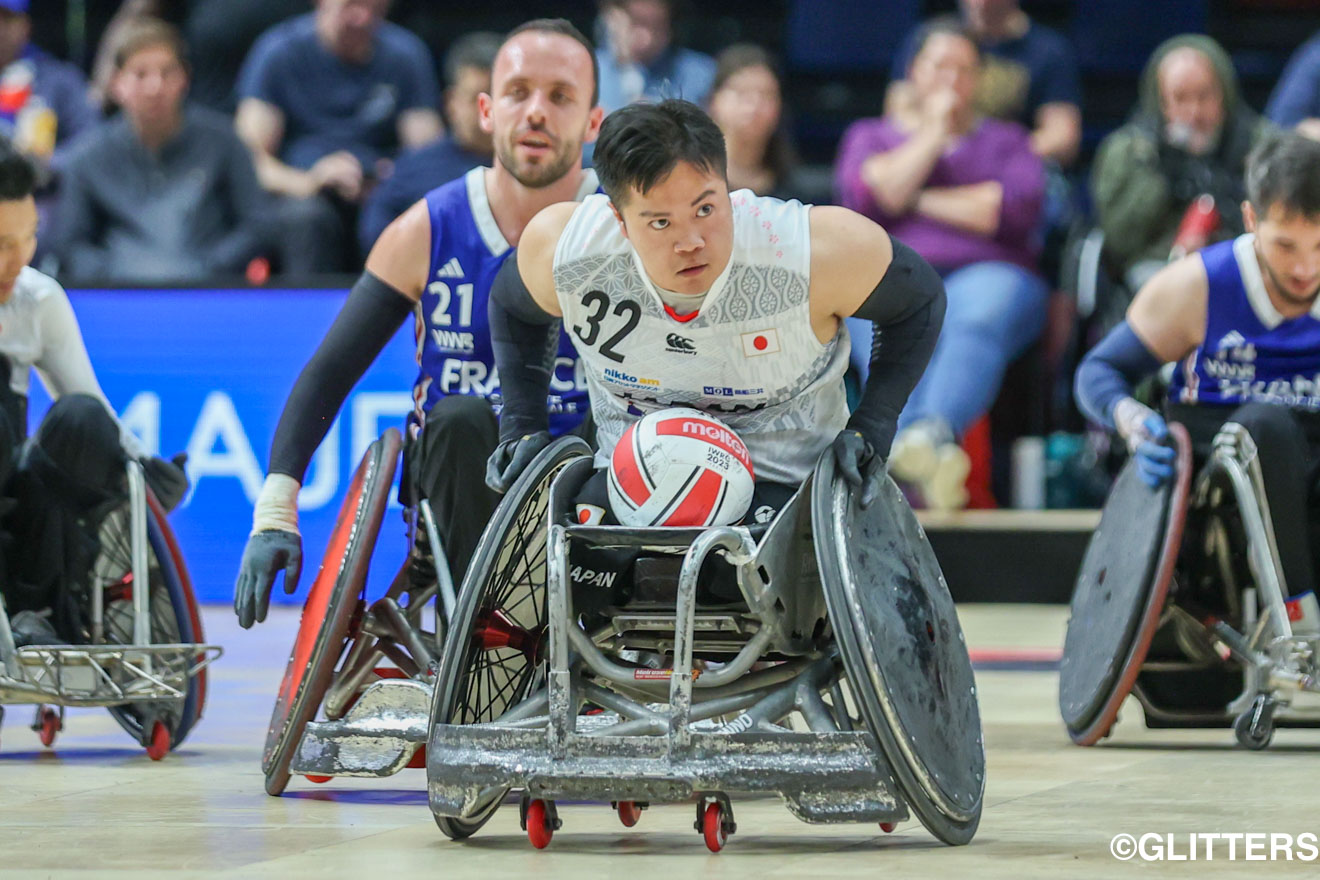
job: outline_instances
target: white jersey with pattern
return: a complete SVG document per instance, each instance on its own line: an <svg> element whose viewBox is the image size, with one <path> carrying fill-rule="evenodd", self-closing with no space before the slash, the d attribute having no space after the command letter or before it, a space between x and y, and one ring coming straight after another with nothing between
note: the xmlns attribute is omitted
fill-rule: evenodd
<svg viewBox="0 0 1320 880"><path fill-rule="evenodd" d="M810 276L810 206L763 197L744 190L731 194L735 235L730 263L713 284L698 313L680 319L667 309L631 245L623 236L605 195L589 195L574 212L558 242L553 263L554 281L566 328L584 365L599 447L595 463L602 468L627 427L648 412L674 406L694 407L717 417L740 435L750 451L756 479L798 485L807 478L820 454L846 425L848 411L843 379L850 351L846 327L823 345L813 332L808 299Z"/></svg>

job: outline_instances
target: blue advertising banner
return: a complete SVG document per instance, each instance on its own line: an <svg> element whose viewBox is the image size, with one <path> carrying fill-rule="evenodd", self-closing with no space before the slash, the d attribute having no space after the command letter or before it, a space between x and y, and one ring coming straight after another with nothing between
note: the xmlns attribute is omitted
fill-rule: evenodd
<svg viewBox="0 0 1320 880"><path fill-rule="evenodd" d="M187 450L192 491L171 518L201 602L230 602L237 569L251 524L252 508L265 475L273 432L290 389L342 305L346 290L73 290L69 292L95 371L111 404L150 451L168 456ZM412 406L411 389L416 372L411 325L409 321L350 395L311 465L300 498L300 523L304 548L304 568L298 596L287 598L277 586L274 601L301 601L317 570L351 474L369 443L391 425L400 427ZM406 545L401 509L393 499L378 542L371 578L373 593L383 591L405 557ZM39 383L34 380L29 409L33 429L50 402Z"/></svg>

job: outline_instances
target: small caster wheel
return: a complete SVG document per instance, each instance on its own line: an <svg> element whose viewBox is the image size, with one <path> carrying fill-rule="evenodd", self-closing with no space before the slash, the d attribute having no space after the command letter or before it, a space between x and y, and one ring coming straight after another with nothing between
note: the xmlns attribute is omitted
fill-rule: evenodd
<svg viewBox="0 0 1320 880"><path fill-rule="evenodd" d="M1270 744L1274 730L1273 717L1276 707L1275 701L1262 694L1256 697L1251 706L1236 718L1233 725L1236 738L1239 744L1251 750L1263 750Z"/></svg>
<svg viewBox="0 0 1320 880"><path fill-rule="evenodd" d="M317 784L324 784L329 782L334 778L330 776L318 775L310 775L310 774L303 777L309 782Z"/></svg>
<svg viewBox="0 0 1320 880"><path fill-rule="evenodd" d="M702 830L705 843L710 852L719 853L726 844L728 836L726 832L722 805L717 801L713 801L706 804L703 813Z"/></svg>
<svg viewBox="0 0 1320 880"><path fill-rule="evenodd" d="M150 740L146 748L146 752L149 758L154 761L160 761L169 753L171 746L171 738L170 731L162 721L156 720L152 727Z"/></svg>
<svg viewBox="0 0 1320 880"><path fill-rule="evenodd" d="M880 822L879 826L884 833L891 833L897 828L897 823L893 822Z"/></svg>
<svg viewBox="0 0 1320 880"><path fill-rule="evenodd" d="M59 714L55 709L48 707L42 707L38 712L37 719L33 727L38 731L39 739L42 745L48 748L52 747L62 726L62 720Z"/></svg>
<svg viewBox="0 0 1320 880"><path fill-rule="evenodd" d="M644 807L639 803L632 801L619 801L614 804L620 821L626 827L634 827L638 822Z"/></svg>
<svg viewBox="0 0 1320 880"><path fill-rule="evenodd" d="M537 849L544 849L548 846L559 823L554 814L553 806L544 800L534 799L529 802L526 810L525 825L530 843Z"/></svg>

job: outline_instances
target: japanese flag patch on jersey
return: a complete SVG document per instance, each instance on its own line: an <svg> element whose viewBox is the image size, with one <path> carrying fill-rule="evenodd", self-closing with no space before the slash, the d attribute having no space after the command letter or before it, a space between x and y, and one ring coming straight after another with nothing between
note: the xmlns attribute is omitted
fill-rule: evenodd
<svg viewBox="0 0 1320 880"><path fill-rule="evenodd" d="M753 357L770 354L778 353L780 349L779 337L775 329L764 330L741 334L741 341L745 357Z"/></svg>

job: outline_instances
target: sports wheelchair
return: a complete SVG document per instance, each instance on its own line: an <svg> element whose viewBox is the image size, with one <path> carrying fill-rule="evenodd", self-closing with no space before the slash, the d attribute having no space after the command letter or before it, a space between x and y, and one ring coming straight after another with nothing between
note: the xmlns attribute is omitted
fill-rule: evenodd
<svg viewBox="0 0 1320 880"><path fill-rule="evenodd" d="M440 830L451 839L465 839L486 824L511 790L520 789L520 819L532 845L542 849L560 826L557 799L608 801L629 827L651 803L696 801L696 829L715 852L736 829L730 793L776 793L806 822L877 822L887 832L913 812L938 839L950 844L968 843L980 822L985 776L982 734L971 664L953 604L926 537L896 486L888 479L876 503L861 511L827 451L809 479L769 524L692 529L580 525L574 517L574 498L594 470L590 448L578 438L561 438L547 448L507 493L479 542L449 626L435 685L427 750L428 800ZM570 557L608 548L636 553L630 575L600 590L602 578L570 579ZM719 598L709 587L720 574L736 582L737 599Z"/></svg>
<svg viewBox="0 0 1320 880"><path fill-rule="evenodd" d="M1111 734L1120 706L1130 692L1140 701L1148 728L1232 726L1239 745L1258 750L1269 745L1276 726L1320 726L1320 703L1308 695L1320 693L1317 681L1320 638L1293 635L1285 606L1286 590L1255 444L1245 428L1230 422L1215 436L1210 458L1194 478L1190 438L1182 424L1169 424L1176 452L1176 479L1155 491L1143 485L1131 460L1118 475L1076 581L1060 671L1060 711L1073 741L1090 746Z"/></svg>
<svg viewBox="0 0 1320 880"><path fill-rule="evenodd" d="M159 760L183 742L202 715L207 692L207 667L222 654L221 647L205 644L200 615L184 561L161 506L146 484L141 465L134 461L127 465L127 498L97 510L99 551L85 585L83 627L76 644L25 645L17 648L2 596L0 600L0 719L6 705L37 704L33 727L44 746L51 748L64 725L66 707L105 707L130 735L144 746L150 758Z"/></svg>
<svg viewBox="0 0 1320 880"><path fill-rule="evenodd" d="M400 433L392 427L368 448L351 481L319 571L311 587L273 711L263 755L266 792L281 795L294 774L318 784L337 776L385 777L408 767L423 767L434 676L446 626L457 600L430 503L423 499L406 512L411 553L383 596L367 606L364 593L369 563L382 524L402 444ZM435 604L434 622L426 620L426 609Z"/></svg>

